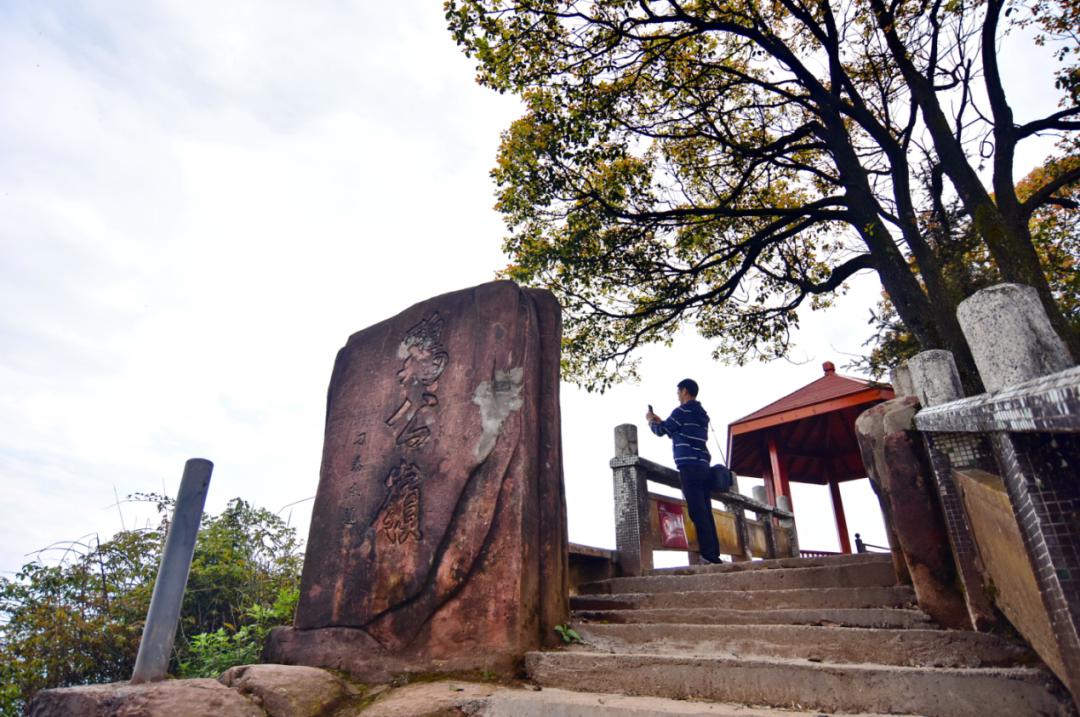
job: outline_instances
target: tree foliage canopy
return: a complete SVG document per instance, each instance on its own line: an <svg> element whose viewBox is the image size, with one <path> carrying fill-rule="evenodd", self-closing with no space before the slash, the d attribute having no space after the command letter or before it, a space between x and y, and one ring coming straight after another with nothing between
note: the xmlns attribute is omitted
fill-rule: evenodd
<svg viewBox="0 0 1080 717"><path fill-rule="evenodd" d="M550 286L565 303L567 373L591 388L602 388L632 371L631 352L645 342L668 342L683 321L715 341L716 355L737 361L785 354L801 306L823 307L856 271L876 269L900 318L921 346L953 349L963 371L973 367L953 313L960 298L945 279L937 252L948 197L955 197L1004 278L1036 286L1060 330L1067 330L1032 245L1030 216L1080 176L1075 168L1047 177L1025 201L1016 196L1012 175L1016 146L1024 139L1047 131L1069 136L1077 127L1073 4L1043 0L1006 6L997 0L685 0L446 0L446 16L455 38L478 63L480 83L522 96L527 112L505 132L493 174L499 188L497 205L510 227L508 277ZM1005 98L997 63L1001 24L1015 10L1038 27L1044 42L1062 43L1059 79L1064 108L1018 125ZM978 172L989 162L992 190L984 187Z"/></svg>
<svg viewBox="0 0 1080 717"><path fill-rule="evenodd" d="M0 579L0 716L19 716L34 693L45 688L130 679L144 624L172 510L172 500L154 495L139 496L157 503L160 520L157 526L143 530L124 530L107 541L63 541L64 555L57 563L30 562L12 579ZM289 621L297 593L302 557L295 531L274 514L235 498L220 515L204 515L197 541L180 620L172 669L201 675L206 667L221 667L221 653L248 662L271 621ZM238 644L232 637L246 628L250 644Z"/></svg>

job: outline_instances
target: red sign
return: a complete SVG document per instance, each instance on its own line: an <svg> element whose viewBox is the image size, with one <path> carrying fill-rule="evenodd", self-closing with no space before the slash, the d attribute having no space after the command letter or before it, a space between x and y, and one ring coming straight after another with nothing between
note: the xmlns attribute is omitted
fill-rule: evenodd
<svg viewBox="0 0 1080 717"><path fill-rule="evenodd" d="M678 503L671 503L664 501L657 501L662 547L688 549L689 545L686 533L682 505Z"/></svg>

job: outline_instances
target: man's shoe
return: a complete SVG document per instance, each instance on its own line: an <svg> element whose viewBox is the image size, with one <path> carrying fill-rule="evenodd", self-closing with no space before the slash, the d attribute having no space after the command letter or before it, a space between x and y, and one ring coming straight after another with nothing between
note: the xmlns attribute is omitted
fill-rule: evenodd
<svg viewBox="0 0 1080 717"><path fill-rule="evenodd" d="M709 557L702 555L701 558L708 563L713 564L722 564L725 562L718 557Z"/></svg>

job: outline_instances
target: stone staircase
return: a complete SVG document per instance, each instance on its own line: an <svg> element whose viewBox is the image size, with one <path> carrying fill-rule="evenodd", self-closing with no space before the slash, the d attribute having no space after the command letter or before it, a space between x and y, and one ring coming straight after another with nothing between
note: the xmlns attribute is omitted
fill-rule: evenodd
<svg viewBox="0 0 1080 717"><path fill-rule="evenodd" d="M526 655L526 668L533 682L547 688L734 704L732 714L750 714L746 705L836 713L925 715L929 717L975 717L1074 714L1068 695L1027 648L994 635L938 629L916 605L911 588L897 585L888 555L860 555L805 559L790 559L658 570L644 577L611 579L586 585L571 600L575 628L588 644Z"/></svg>

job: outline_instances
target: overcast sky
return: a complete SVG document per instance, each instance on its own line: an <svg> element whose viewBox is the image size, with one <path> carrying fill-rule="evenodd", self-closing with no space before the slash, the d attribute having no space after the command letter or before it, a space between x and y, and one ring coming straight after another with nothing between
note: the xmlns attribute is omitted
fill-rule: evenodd
<svg viewBox="0 0 1080 717"><path fill-rule="evenodd" d="M146 524L147 510L115 499L136 492L176 492L184 460L197 455L215 461L208 508L216 512L235 495L272 510L313 496L317 485L327 384L335 353L350 334L430 296L488 281L506 262L499 249L503 232L489 176L501 130L519 113L517 101L475 86L473 68L445 31L440 2L86 1L11 0L0 9L0 306L0 574L11 575L33 551L55 542ZM674 405L674 384L688 374L702 383L701 397L724 441L726 424L819 377L824 359L843 365L867 337L866 319L879 291L875 276L866 274L834 312L806 317L794 360L737 368L714 365L706 343L693 337L645 354L644 381L601 397L562 387L570 540L607 547L615 545L609 460L615 424L642 421L647 402L664 413ZM837 549L826 490L796 486L795 500L803 548ZM849 527L871 542L885 542L866 480L844 485ZM1022 64L1019 52L1008 67L1021 82L1016 107L1039 98L1047 68ZM642 431L642 454L670 464L669 444ZM306 537L309 500L281 511Z"/></svg>

